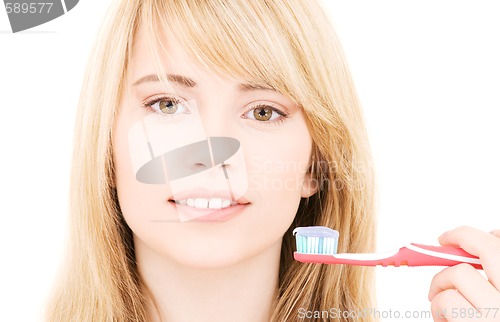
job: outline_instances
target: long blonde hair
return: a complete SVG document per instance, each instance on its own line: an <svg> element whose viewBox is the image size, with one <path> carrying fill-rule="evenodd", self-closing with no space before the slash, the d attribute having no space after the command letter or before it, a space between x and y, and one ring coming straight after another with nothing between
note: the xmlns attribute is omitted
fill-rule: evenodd
<svg viewBox="0 0 500 322"><path fill-rule="evenodd" d="M70 229L65 265L47 308L47 321L148 321L148 305L154 302L137 271L132 234L121 213L116 195L112 149L112 130L136 32L142 25L157 56L161 54L160 33L175 35L183 47L202 65L217 74L270 86L290 98L303 109L313 141L313 147L311 171L320 191L301 202L295 220L283 238L279 280L279 294L272 313L271 321L300 321L299 310L327 311L333 308L344 311L374 307L374 278L372 269L339 265L304 264L293 261L294 241L291 231L296 226L323 225L340 231L339 252L371 252L375 246L374 180L368 140L359 104L343 54L333 29L320 4L310 0L199 0L120 0L114 2L107 15L87 66L77 117L71 178ZM331 320L326 314L321 318L306 319L312 321ZM364 320L372 321L368 315Z"/></svg>

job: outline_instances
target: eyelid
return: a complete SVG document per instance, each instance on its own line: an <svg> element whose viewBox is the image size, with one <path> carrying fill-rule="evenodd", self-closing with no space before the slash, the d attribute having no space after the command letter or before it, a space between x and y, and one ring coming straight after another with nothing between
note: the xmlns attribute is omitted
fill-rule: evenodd
<svg viewBox="0 0 500 322"><path fill-rule="evenodd" d="M255 103L256 102L247 105L244 114L256 108L261 107L268 107L279 114L280 115L284 117L287 117L290 113L286 108L286 107L280 105L273 102L262 101L258 101Z"/></svg>
<svg viewBox="0 0 500 322"><path fill-rule="evenodd" d="M152 121L164 122L171 123L181 121L188 115L191 114L190 107L186 100L177 96L168 94L159 94L150 96L143 101L140 107L145 110L149 114L148 118ZM153 107L162 101L172 101L173 104L178 106L174 113L165 113L161 112L159 107Z"/></svg>
<svg viewBox="0 0 500 322"><path fill-rule="evenodd" d="M244 113L241 116L241 118L250 120L253 124L257 124L260 126L275 126L285 122L286 119L290 117L288 110L284 107L281 109L275 106L276 104L269 102L260 102L256 104L250 104L250 107L245 109ZM263 121L255 120L257 119L247 117L246 115L253 110L260 107L265 107L269 108L279 116L271 120Z"/></svg>
<svg viewBox="0 0 500 322"><path fill-rule="evenodd" d="M176 102L177 103L186 103L186 100L183 99L171 94L158 94L147 97L142 103L143 106L148 107L146 106L152 107L150 106L164 99L169 99Z"/></svg>

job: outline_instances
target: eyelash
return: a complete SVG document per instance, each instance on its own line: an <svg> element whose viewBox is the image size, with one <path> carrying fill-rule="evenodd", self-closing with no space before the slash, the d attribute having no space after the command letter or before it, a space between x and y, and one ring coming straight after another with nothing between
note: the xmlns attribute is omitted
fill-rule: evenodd
<svg viewBox="0 0 500 322"><path fill-rule="evenodd" d="M251 120L259 123L263 123L271 125L277 125L283 123L289 116L289 114L282 111L271 104L267 104L259 103L251 108L245 111L245 112L241 117L245 119L249 119L243 115L245 115L250 111L259 108L269 108L280 116L270 121L263 121ZM151 106L164 100L172 101L177 104L181 103L181 100L167 96L157 96L143 102L142 107L146 108L149 112L158 114L162 117L170 117L166 114L162 115Z"/></svg>
<svg viewBox="0 0 500 322"><path fill-rule="evenodd" d="M250 111L254 110L258 108L269 108L274 112L275 112L280 116L270 121L263 121L251 120L259 123L263 123L273 125L277 125L282 123L289 117L288 114L275 107L271 104L266 104L260 103L245 111L244 115L245 115ZM242 116L242 118L247 118Z"/></svg>
<svg viewBox="0 0 500 322"><path fill-rule="evenodd" d="M156 96L148 100L146 100L142 103L142 107L146 108L149 112L154 113L156 113L160 115L157 110L156 110L151 106L153 105L160 102L164 100L167 100L177 104L181 103L181 100L174 98L166 96ZM161 116L169 116L165 114Z"/></svg>

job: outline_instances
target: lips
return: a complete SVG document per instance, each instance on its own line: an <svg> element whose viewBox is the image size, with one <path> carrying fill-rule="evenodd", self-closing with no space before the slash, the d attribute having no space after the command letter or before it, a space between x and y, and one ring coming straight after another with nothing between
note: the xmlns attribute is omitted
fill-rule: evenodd
<svg viewBox="0 0 500 322"><path fill-rule="evenodd" d="M198 221L224 221L228 220L238 213L250 203L245 197L239 197L236 201L229 191L211 191L198 189L200 190L195 190L179 192L168 198L168 201L174 205L178 212L179 218L182 222L196 219Z"/></svg>
<svg viewBox="0 0 500 322"><path fill-rule="evenodd" d="M235 200L235 198L229 190L221 191L212 191L200 189L196 190L178 192L168 198L168 201L173 201L179 204L184 204L192 207L199 208L210 208L211 203L215 209L222 208L232 205L237 204L246 204L251 203L246 198L242 196ZM219 204L222 207L218 207Z"/></svg>
<svg viewBox="0 0 500 322"><path fill-rule="evenodd" d="M226 208L232 205L234 205L237 203L228 199L222 198L209 198L211 199L203 198L187 198L189 199L175 200L174 201L176 204L185 205L196 208L209 209L217 209Z"/></svg>

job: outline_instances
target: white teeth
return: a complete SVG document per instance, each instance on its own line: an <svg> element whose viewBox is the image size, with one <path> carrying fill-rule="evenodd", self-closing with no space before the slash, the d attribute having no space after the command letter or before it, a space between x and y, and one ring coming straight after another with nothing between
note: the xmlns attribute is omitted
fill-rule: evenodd
<svg viewBox="0 0 500 322"><path fill-rule="evenodd" d="M208 199L202 198L187 198L189 199L178 200L174 201L178 204L185 205L196 208L200 208L219 209L228 207L232 205L231 201L227 199L217 198L212 198Z"/></svg>
<svg viewBox="0 0 500 322"><path fill-rule="evenodd" d="M208 206L208 200L206 199L200 198L196 198L195 201L195 208L207 208Z"/></svg>
<svg viewBox="0 0 500 322"><path fill-rule="evenodd" d="M221 198L211 198L209 202L209 208L212 209L218 209L222 208L222 206L223 202Z"/></svg>

